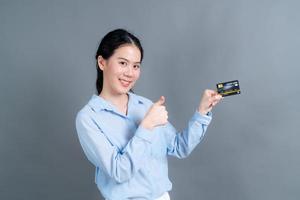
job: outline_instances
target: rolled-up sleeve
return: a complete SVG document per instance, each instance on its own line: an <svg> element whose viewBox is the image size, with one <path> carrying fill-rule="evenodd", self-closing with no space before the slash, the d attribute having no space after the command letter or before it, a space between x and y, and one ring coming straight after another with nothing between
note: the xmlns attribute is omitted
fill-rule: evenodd
<svg viewBox="0 0 300 200"><path fill-rule="evenodd" d="M167 140L167 151L168 155L174 156L180 158L184 158L188 156L196 146L202 139L205 134L206 130L212 119L212 113L210 112L206 115L202 115L196 110L195 112L189 121L187 126L182 132L178 132L171 123L168 123L165 127L164 126Z"/></svg>
<svg viewBox="0 0 300 200"><path fill-rule="evenodd" d="M83 149L83 150L89 161L102 170L109 176L113 178L118 183L124 182L130 179L141 167L148 156L147 152L153 139L153 134L151 131L140 126L137 128L135 134L128 143L124 149L120 150L115 146L111 143L102 131L98 124L96 124L92 117L85 113L79 112L76 117L76 128L80 143Z"/></svg>

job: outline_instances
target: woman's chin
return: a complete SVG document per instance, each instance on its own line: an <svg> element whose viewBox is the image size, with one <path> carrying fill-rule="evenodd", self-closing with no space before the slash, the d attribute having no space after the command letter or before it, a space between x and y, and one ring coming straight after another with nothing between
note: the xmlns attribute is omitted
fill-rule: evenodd
<svg viewBox="0 0 300 200"><path fill-rule="evenodd" d="M132 87L127 87L129 88L122 88L118 90L118 93L121 94L126 94L130 91Z"/></svg>

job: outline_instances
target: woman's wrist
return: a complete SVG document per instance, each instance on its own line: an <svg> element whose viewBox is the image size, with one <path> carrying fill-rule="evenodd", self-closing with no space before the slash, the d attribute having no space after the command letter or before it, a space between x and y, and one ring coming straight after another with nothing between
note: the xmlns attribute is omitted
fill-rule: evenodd
<svg viewBox="0 0 300 200"><path fill-rule="evenodd" d="M206 111L200 108L199 107L197 111L201 114L203 115L207 115L208 111Z"/></svg>
<svg viewBox="0 0 300 200"><path fill-rule="evenodd" d="M146 129L151 130L153 129L153 125L152 127L151 124L144 120L141 122L141 126Z"/></svg>

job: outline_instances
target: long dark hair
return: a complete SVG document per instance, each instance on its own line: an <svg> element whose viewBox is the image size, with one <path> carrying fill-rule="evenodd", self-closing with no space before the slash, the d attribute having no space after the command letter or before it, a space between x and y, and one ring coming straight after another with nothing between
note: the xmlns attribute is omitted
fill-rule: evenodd
<svg viewBox="0 0 300 200"><path fill-rule="evenodd" d="M98 48L95 58L96 58L97 78L96 83L96 87L98 92L98 96L101 92L103 87L103 71L99 68L97 60L100 55L105 59L108 59L113 55L114 51L122 45L127 44L132 44L139 48L141 55L141 62L143 58L143 49L140 42L138 38L131 33L126 30L122 29L116 29L106 34L101 41ZM130 90L132 92L133 92L131 88Z"/></svg>

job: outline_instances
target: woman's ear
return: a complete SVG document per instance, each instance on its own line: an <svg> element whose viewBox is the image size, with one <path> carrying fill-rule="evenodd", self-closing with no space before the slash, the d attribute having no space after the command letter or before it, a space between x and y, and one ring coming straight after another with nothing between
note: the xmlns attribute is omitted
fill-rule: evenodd
<svg viewBox="0 0 300 200"><path fill-rule="evenodd" d="M98 64L99 68L103 71L104 69L105 63L106 65L106 61L100 54L97 59Z"/></svg>

